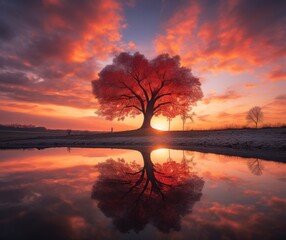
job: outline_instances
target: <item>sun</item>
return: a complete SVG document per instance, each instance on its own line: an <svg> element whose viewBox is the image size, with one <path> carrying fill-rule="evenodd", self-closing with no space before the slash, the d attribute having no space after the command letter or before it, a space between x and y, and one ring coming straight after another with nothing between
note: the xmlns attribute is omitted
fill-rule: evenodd
<svg viewBox="0 0 286 240"><path fill-rule="evenodd" d="M158 130L160 130L164 131L168 130L168 124L166 120L167 119L154 118L154 121L153 118L151 123L152 127Z"/></svg>

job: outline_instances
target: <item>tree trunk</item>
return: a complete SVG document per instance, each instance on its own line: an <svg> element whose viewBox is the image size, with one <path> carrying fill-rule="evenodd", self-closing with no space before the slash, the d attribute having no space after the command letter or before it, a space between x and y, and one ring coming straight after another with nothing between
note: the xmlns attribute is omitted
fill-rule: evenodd
<svg viewBox="0 0 286 240"><path fill-rule="evenodd" d="M151 120L153 116L153 114L147 113L145 114L144 115L144 119L141 127L139 128L142 129L150 129L151 127Z"/></svg>
<svg viewBox="0 0 286 240"><path fill-rule="evenodd" d="M140 129L148 129L152 128L151 125L151 120L153 116L154 112L154 103L155 102L151 101L149 103L148 101L146 112L144 114L144 119L142 125Z"/></svg>
<svg viewBox="0 0 286 240"><path fill-rule="evenodd" d="M155 175L155 170L153 162L151 160L151 150L149 149L141 149L140 152L143 158L145 171L146 175L146 181L151 183L151 192L155 191L161 195L162 199L164 198L160 185L158 184L159 182ZM146 188L145 190L142 190L145 192ZM160 183L163 184L165 183ZM150 198L150 195L149 196Z"/></svg>
<svg viewBox="0 0 286 240"><path fill-rule="evenodd" d="M146 175L147 179L153 184L157 184L156 183L155 171L154 166L151 159L151 150L147 149L144 149L140 151L140 152L143 158L145 170L146 170Z"/></svg>

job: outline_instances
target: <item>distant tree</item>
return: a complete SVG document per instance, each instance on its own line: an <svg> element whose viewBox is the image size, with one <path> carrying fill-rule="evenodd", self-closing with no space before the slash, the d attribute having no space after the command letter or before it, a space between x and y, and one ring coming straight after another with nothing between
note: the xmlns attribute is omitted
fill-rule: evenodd
<svg viewBox="0 0 286 240"><path fill-rule="evenodd" d="M168 125L168 130L169 132L171 128L171 124L172 118L171 117L167 117Z"/></svg>
<svg viewBox="0 0 286 240"><path fill-rule="evenodd" d="M183 132L185 129L185 124L187 120L188 119L189 119L193 122L194 122L193 118L195 115L195 113L194 112L190 114L189 113L184 111L184 113L183 111L180 115L183 123Z"/></svg>
<svg viewBox="0 0 286 240"><path fill-rule="evenodd" d="M69 137L70 136L72 131L71 129L67 129L67 133Z"/></svg>
<svg viewBox="0 0 286 240"><path fill-rule="evenodd" d="M201 84L198 78L193 76L191 70L180 65L180 57L176 56L172 57L167 54L162 54L151 60L146 59L145 56L139 53L131 54L124 52L115 57L112 64L107 66L102 69L97 80L92 81L93 93L99 104L98 115L104 116L109 120L117 119L122 121L126 116L134 117L142 113L144 118L141 128L151 128L151 121L152 117L162 115L167 117L172 116L177 116L183 111L187 110L203 97L201 89Z"/></svg>
<svg viewBox="0 0 286 240"><path fill-rule="evenodd" d="M262 122L263 120L263 113L261 109L261 107L256 106L252 108L248 111L248 112L246 117L247 121L252 122L254 123L256 128L258 127L258 123Z"/></svg>

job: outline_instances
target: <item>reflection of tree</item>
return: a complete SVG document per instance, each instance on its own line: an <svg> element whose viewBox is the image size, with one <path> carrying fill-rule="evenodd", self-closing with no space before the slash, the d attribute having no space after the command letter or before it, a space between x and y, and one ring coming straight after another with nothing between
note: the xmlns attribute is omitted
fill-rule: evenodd
<svg viewBox="0 0 286 240"><path fill-rule="evenodd" d="M250 159L248 162L248 166L250 170L253 174L258 176L262 175L263 167L262 163L260 159L256 158L257 159Z"/></svg>
<svg viewBox="0 0 286 240"><path fill-rule="evenodd" d="M192 166L195 166L196 164L194 161L194 156L188 151L182 150L183 155L182 160L182 164L183 162L186 168L190 168L190 164L192 164ZM188 157L186 155L190 156L190 158L186 158Z"/></svg>
<svg viewBox="0 0 286 240"><path fill-rule="evenodd" d="M96 166L100 175L93 187L92 198L98 201L98 206L107 217L111 217L115 226L122 232L126 232L133 229L136 232L142 231L148 222L153 225L163 232L168 232L172 230L180 231L181 217L191 212L195 202L200 200L202 190L204 183L203 179L199 177L194 173L188 171L184 164L173 161L168 161L162 164L157 163L153 164L150 157L150 151L145 150L141 152L144 161L143 168L138 164L134 162L128 163L121 159L116 160L110 159Z"/></svg>
<svg viewBox="0 0 286 240"><path fill-rule="evenodd" d="M171 158L171 151L172 150L168 149L168 155L167 162L172 161L174 160Z"/></svg>

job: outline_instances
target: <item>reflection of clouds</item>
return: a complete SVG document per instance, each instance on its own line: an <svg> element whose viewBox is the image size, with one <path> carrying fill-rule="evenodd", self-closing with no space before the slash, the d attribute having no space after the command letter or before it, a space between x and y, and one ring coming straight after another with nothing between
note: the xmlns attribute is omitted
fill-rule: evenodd
<svg viewBox="0 0 286 240"><path fill-rule="evenodd" d="M260 195L263 193L261 191L251 190L245 190L243 193L247 195L253 195L251 196Z"/></svg>
<svg viewBox="0 0 286 240"><path fill-rule="evenodd" d="M117 234L109 232L109 224L103 216L97 212L89 197L91 185L95 178L94 172L94 168L90 166L77 166L71 168L11 173L7 178L5 182L0 182L0 224L1 228L0 235L0 239L19 239L36 240L41 239L46 240L55 239L79 240L96 236L99 239L110 239Z"/></svg>
<svg viewBox="0 0 286 240"><path fill-rule="evenodd" d="M87 224L87 223L83 217L79 216L71 216L69 219L69 223L74 232L76 236L81 237L83 234L84 236L84 230L88 227Z"/></svg>
<svg viewBox="0 0 286 240"><path fill-rule="evenodd" d="M204 174L204 178L206 178L210 180L211 181L215 182L219 181L223 181L233 185L236 185L243 182L243 181L240 177L229 175L224 174L222 173L218 173L207 171Z"/></svg>
<svg viewBox="0 0 286 240"><path fill-rule="evenodd" d="M274 207L276 209L282 209L282 208L286 210L286 198L283 199L275 196L273 197L272 197L267 201L268 205Z"/></svg>
<svg viewBox="0 0 286 240"><path fill-rule="evenodd" d="M123 157L128 155L131 158L141 158L140 154L135 151L115 149L90 149L72 148L71 153L67 154L67 148L60 148L56 149L52 148L54 149L35 150L24 151L20 150L12 151L11 150L3 151L0 155L0 159L6 159L0 162L0 176L6 172L9 173L13 172L32 171L32 170L39 171L45 171L51 169L51 170L63 168L67 168L82 165L89 165L94 166L94 158L97 158L98 161L102 160L103 162L107 157L114 156L119 157ZM70 159L72 154L72 162Z"/></svg>
<svg viewBox="0 0 286 240"><path fill-rule="evenodd" d="M36 170L17 169L10 172L0 168L6 175L1 175L0 188L0 239L121 239L152 239L156 237L160 239L285 239L286 219L286 199L283 179L285 174L285 164L272 162L262 162L267 168L262 176L258 178L252 175L246 167L245 159L224 157L212 154L203 155L198 153L194 153L196 160L196 170L206 183L203 189L203 198L198 200L201 192L200 185L195 183L196 178L199 184L201 177L195 178L196 174L191 175L190 191L184 187L175 188L173 194L167 186L163 191L166 204L154 192L149 202L143 200L148 197L148 190L142 199L137 205L128 204L130 198L132 203L140 189L133 194L129 195L122 201L114 191L120 189L122 196L129 188L122 180L121 175L128 177L132 180L138 179L139 175L133 176L125 173L141 170L143 164L140 155L140 162L127 162L132 167L124 168L122 162L111 171L109 166L101 170L110 173L114 181L109 183L102 195L108 201L113 201L122 204L115 208L111 208L109 204L90 199L90 192L95 180L102 180L94 170L94 166L99 158L93 158L92 166L83 161L78 165L74 165L82 160L77 158L83 155L106 155L108 150L100 149L98 153L93 149L73 149L70 154L66 153L66 149L51 149L43 151L16 151L16 155L25 154L25 161L29 161L28 154L38 159L38 166L50 166ZM176 161L166 162L167 153L163 161L159 161L154 164L156 170L177 178L183 175L192 174L193 169L182 168L182 152L172 151L172 156ZM63 160L64 151L74 166L51 164ZM115 229L114 225L126 231L133 229L142 229L142 225L146 226L143 231L137 234L131 230L127 235ZM122 152L118 150L119 164L122 159ZM131 151L130 159L137 159ZM0 156L5 159L6 151ZM49 162L44 159L53 156ZM102 209L108 213L105 217ZM7 158L8 163L13 158ZM101 204L99 210L96 204ZM164 233L169 231L168 235Z"/></svg>
<svg viewBox="0 0 286 240"><path fill-rule="evenodd" d="M286 182L286 176L282 176L276 179L280 180L278 181Z"/></svg>
<svg viewBox="0 0 286 240"><path fill-rule="evenodd" d="M286 204L285 203L277 205L277 209L273 212L270 205L264 207L263 203L254 205L232 204L226 204L226 205L215 202L208 206L201 206L196 209L196 214L190 215L185 219L185 225L193 230L189 232L188 239L198 239L196 238L205 239L285 239ZM278 202L282 203L280 198Z"/></svg>
<svg viewBox="0 0 286 240"><path fill-rule="evenodd" d="M25 195L23 199L22 200L23 203L26 204L31 204L38 200L42 195L42 194L36 192L32 192L29 194Z"/></svg>

